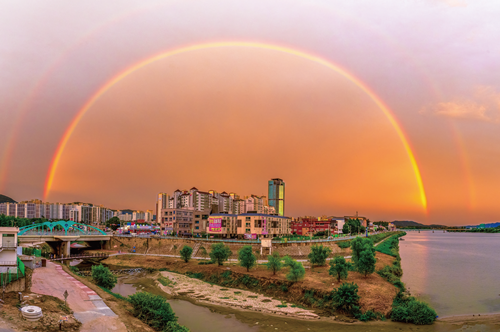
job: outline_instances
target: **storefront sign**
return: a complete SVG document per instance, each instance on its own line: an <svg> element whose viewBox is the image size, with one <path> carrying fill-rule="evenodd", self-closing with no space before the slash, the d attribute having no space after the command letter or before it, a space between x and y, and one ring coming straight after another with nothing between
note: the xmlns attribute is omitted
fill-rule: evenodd
<svg viewBox="0 0 500 332"><path fill-rule="evenodd" d="M214 218L210 217L209 220L209 232L220 232L222 231L221 227L222 223L222 218Z"/></svg>

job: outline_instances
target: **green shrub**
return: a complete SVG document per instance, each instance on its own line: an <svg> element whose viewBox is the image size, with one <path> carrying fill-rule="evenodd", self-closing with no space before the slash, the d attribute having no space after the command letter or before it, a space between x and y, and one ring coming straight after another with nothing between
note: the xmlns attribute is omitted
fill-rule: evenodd
<svg viewBox="0 0 500 332"><path fill-rule="evenodd" d="M359 311L359 303L360 297L358 294L358 285L351 283L344 283L336 289L332 291L332 295L333 305L336 310L349 314L357 314Z"/></svg>
<svg viewBox="0 0 500 332"><path fill-rule="evenodd" d="M229 270L226 271L221 274L221 277L225 279L229 279L231 276L232 272Z"/></svg>
<svg viewBox="0 0 500 332"><path fill-rule="evenodd" d="M358 313L355 317L361 321L366 322L366 321L375 320L379 318L383 317L383 315L379 313L374 312L371 310L369 310L364 313Z"/></svg>
<svg viewBox="0 0 500 332"><path fill-rule="evenodd" d="M283 284L280 286L280 287L283 292L288 292L288 288L287 285Z"/></svg>
<svg viewBox="0 0 500 332"><path fill-rule="evenodd" d="M190 330L186 327L181 325L176 322L168 322L166 326L163 331L164 332L190 332Z"/></svg>
<svg viewBox="0 0 500 332"><path fill-rule="evenodd" d="M238 259L240 266L244 267L247 269L247 273L256 263L256 257L252 250L252 246L250 245L246 245L248 246L244 246L239 250L238 255Z"/></svg>
<svg viewBox="0 0 500 332"><path fill-rule="evenodd" d="M112 274L108 267L106 267L102 265L97 265L99 266L92 266L91 270L91 274L93 279L97 285L111 290L115 285L117 281L117 277Z"/></svg>
<svg viewBox="0 0 500 332"><path fill-rule="evenodd" d="M192 252L193 254L193 250L190 246L184 245L182 249L180 251L180 255L183 260L187 263L191 258Z"/></svg>
<svg viewBox="0 0 500 332"><path fill-rule="evenodd" d="M78 275L79 269L79 268L75 266L69 266L70 271L74 273L77 273Z"/></svg>
<svg viewBox="0 0 500 332"><path fill-rule="evenodd" d="M393 302L393 306L391 316L392 321L398 321L402 322L413 323L417 325L428 325L432 324L435 320L437 315L434 309L431 308L426 302L420 301L415 298L411 296L406 296L400 292L396 297Z"/></svg>
<svg viewBox="0 0 500 332"><path fill-rule="evenodd" d="M326 260L330 254L331 253L331 249L322 245L314 245L312 246L311 247L311 251L308 256L309 261L311 264L311 266L318 265L322 266L326 264Z"/></svg>
<svg viewBox="0 0 500 332"><path fill-rule="evenodd" d="M275 252L272 253L272 255L268 255L267 269L273 271L273 275L275 275L282 267L282 260L279 253L275 251Z"/></svg>
<svg viewBox="0 0 500 332"><path fill-rule="evenodd" d="M201 261L197 264L200 265L207 265L214 264L214 262L212 261Z"/></svg>
<svg viewBox="0 0 500 332"><path fill-rule="evenodd" d="M204 279L204 274L200 272L198 273L196 273L190 271L186 272L186 274L188 277L199 279Z"/></svg>
<svg viewBox="0 0 500 332"><path fill-rule="evenodd" d="M345 249L350 247L350 241L339 241L341 242L337 242L337 244L341 249Z"/></svg>
<svg viewBox="0 0 500 332"><path fill-rule="evenodd" d="M170 305L162 296L152 294L144 292L140 292L129 296L130 302L133 307L133 314L147 324L157 330L165 330L168 326L167 324L171 322L175 323L177 322L177 318Z"/></svg>
<svg viewBox="0 0 500 332"><path fill-rule="evenodd" d="M315 297L314 296L314 290L306 290L303 297L303 301L311 305L313 305L316 301Z"/></svg>
<svg viewBox="0 0 500 332"><path fill-rule="evenodd" d="M211 246L211 251L209 255L210 255L212 261L217 263L220 266L222 266L224 262L228 260L228 259L232 254L232 252L228 246L224 245L224 243L218 243Z"/></svg>

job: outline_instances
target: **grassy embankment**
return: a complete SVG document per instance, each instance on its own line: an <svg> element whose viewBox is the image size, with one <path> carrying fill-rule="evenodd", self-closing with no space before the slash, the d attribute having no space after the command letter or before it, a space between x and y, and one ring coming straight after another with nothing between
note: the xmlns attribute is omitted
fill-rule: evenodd
<svg viewBox="0 0 500 332"><path fill-rule="evenodd" d="M387 265L377 271L378 274L398 288L399 291L393 301L390 317L393 321L412 323L419 325L423 325L432 324L435 320L437 316L435 311L426 303L418 300L407 292L404 284L401 279L403 272L401 266L401 259L399 253L399 238L407 234L403 232L394 236L375 247L377 251L396 258L392 265Z"/></svg>

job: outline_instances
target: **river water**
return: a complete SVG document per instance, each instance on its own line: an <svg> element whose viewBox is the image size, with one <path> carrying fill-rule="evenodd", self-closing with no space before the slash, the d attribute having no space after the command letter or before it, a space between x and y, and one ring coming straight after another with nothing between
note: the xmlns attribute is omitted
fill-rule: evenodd
<svg viewBox="0 0 500 332"><path fill-rule="evenodd" d="M462 233L443 233L443 231L421 231L420 233L410 230L400 243L400 250L401 262L404 274L402 280L413 295L428 302L435 309L439 316L490 313L500 313L500 234Z"/></svg>

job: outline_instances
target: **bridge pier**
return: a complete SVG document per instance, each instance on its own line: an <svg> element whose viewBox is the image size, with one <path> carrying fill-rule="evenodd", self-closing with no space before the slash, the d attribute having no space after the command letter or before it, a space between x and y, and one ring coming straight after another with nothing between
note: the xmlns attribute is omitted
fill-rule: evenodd
<svg viewBox="0 0 500 332"><path fill-rule="evenodd" d="M60 251L62 256L65 257L69 257L70 255L70 248L71 241L62 241L60 245L61 250Z"/></svg>

